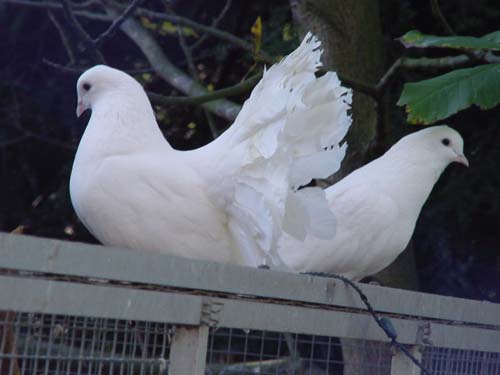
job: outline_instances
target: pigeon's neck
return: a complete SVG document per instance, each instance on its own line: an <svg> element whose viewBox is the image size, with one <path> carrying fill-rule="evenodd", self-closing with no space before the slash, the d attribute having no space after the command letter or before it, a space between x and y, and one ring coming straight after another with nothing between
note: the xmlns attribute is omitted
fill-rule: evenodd
<svg viewBox="0 0 500 375"><path fill-rule="evenodd" d="M392 193L393 198L397 200L401 208L408 212L414 213L418 216L421 209L431 192L435 184L448 164L446 164L438 160L427 159L418 154L414 155L408 154L404 155L398 154L386 154L388 163L385 165L391 165L391 170L384 174L387 176L384 180L385 188Z"/></svg>
<svg viewBox="0 0 500 375"><path fill-rule="evenodd" d="M118 93L106 96L104 100L97 101L93 104L91 117L82 139L80 147L90 148L92 153L101 156L160 150L171 150L170 146L159 129L151 106L145 94L141 96L133 95L123 95Z"/></svg>

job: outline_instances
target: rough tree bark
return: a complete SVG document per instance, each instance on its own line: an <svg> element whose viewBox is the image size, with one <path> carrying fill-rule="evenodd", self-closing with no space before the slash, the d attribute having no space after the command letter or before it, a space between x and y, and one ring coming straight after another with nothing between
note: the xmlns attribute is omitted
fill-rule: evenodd
<svg viewBox="0 0 500 375"><path fill-rule="evenodd" d="M294 20L304 32L311 31L317 35L323 43L324 53L322 60L325 68L336 71L343 77L359 82L372 85L376 84L384 72L384 64L385 53L382 35L379 1L373 0L290 0ZM352 171L365 164L368 160L371 149L377 139L377 127L387 129L384 123L379 124L378 113L373 98L358 92L354 92L352 110L353 124L347 137L349 148L340 172L327 181L331 185ZM390 373L389 365L391 356L389 345L359 340L341 339L345 375L383 374ZM415 269L411 250L401 257L395 265L381 274L382 284L416 289ZM368 364L383 367L361 367Z"/></svg>
<svg viewBox="0 0 500 375"><path fill-rule="evenodd" d="M375 84L383 73L384 65L384 50L380 22L378 1L370 0L351 1L347 0L290 0L294 20L300 25L304 32L309 30L316 34L323 43L324 51L322 59L325 68L337 71L341 76L368 84ZM347 138L349 146L349 150L340 172L336 174L334 182L365 163L367 154L376 137L377 113L374 100L368 96L355 91L353 99L352 113L354 121Z"/></svg>

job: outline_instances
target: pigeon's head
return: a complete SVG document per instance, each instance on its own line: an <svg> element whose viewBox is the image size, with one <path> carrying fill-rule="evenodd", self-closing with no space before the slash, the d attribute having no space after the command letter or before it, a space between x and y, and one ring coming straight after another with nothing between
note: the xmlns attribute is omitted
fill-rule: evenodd
<svg viewBox="0 0 500 375"><path fill-rule="evenodd" d="M142 93L142 88L136 80L124 72L104 65L96 65L83 73L79 78L77 82L77 92L78 102L76 112L78 118L79 116L88 109L92 109L95 104L104 97L108 96L113 93L125 92L131 94L138 91Z"/></svg>
<svg viewBox="0 0 500 375"><path fill-rule="evenodd" d="M455 130L445 125L441 125L427 128L411 134L402 139L404 144L409 144L422 161L428 162L433 164L440 165L444 168L449 164L453 162L458 162L468 167L469 163L463 152L464 143L460 134Z"/></svg>

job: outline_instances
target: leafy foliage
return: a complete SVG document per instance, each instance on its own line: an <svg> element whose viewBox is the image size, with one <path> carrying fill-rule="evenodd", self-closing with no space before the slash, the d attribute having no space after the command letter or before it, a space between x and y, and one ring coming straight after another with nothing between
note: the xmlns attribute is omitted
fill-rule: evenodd
<svg viewBox="0 0 500 375"><path fill-rule="evenodd" d="M411 30L401 37L400 40L407 48L413 47L417 48L436 47L443 48L475 50L500 50L500 31L493 32L482 37L462 36L440 36L424 34L416 30Z"/></svg>
<svg viewBox="0 0 500 375"><path fill-rule="evenodd" d="M406 105L406 110L408 114L408 121L413 124L429 124L448 117L474 104L483 109L489 109L495 107L500 101L500 64L488 64L471 68L455 70L446 74L430 79L414 83L405 84L403 92L397 105Z"/></svg>

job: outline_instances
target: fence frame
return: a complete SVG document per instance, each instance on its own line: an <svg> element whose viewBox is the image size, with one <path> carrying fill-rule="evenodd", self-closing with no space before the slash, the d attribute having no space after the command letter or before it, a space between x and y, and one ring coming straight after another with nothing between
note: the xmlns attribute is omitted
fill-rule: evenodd
<svg viewBox="0 0 500 375"><path fill-rule="evenodd" d="M26 236L0 233L0 268L4 271L0 278L0 305L2 310L172 323L180 327L173 340L170 374L179 374L189 365L189 373L204 374L209 326L213 326L320 335L385 342L389 341L367 312L355 291L343 283L332 279L197 261L172 256ZM422 344L422 332L426 331L426 339L436 346L460 349L500 352L500 304L433 295L365 284L359 284L379 314L390 318L398 334L398 341L416 348ZM412 364L396 352L392 361L392 373L400 373L403 368L410 373L418 373ZM7 274L10 270L18 271L17 275Z"/></svg>

